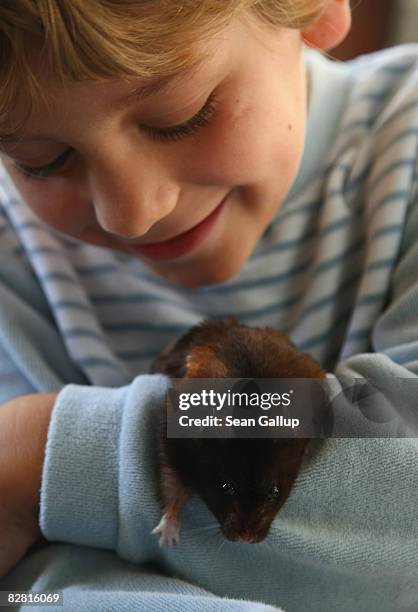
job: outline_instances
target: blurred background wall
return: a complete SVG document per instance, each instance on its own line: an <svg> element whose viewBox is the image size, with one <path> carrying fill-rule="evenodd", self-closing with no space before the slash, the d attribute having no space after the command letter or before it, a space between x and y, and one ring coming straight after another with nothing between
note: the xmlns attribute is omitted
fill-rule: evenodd
<svg viewBox="0 0 418 612"><path fill-rule="evenodd" d="M351 33L343 43L332 52L333 57L344 60L352 58L362 54L372 52L390 46L403 43L418 42L418 0L351 0L353 27Z"/></svg>

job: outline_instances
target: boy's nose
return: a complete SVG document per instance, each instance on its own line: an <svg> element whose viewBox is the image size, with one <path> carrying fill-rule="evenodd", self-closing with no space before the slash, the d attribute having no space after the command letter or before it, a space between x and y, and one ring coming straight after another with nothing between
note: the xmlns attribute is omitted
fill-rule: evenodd
<svg viewBox="0 0 418 612"><path fill-rule="evenodd" d="M125 239L134 239L146 234L152 226L172 212L177 205L179 189L165 175L162 168L158 168L155 164L143 163L139 160L132 159L128 162L122 159L114 160L107 160L90 168L88 179L89 199L93 204L97 221L104 230Z"/></svg>

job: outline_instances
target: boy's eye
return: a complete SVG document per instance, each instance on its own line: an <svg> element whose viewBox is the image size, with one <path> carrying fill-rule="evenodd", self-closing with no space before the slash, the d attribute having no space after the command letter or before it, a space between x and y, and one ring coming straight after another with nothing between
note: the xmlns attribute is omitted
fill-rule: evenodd
<svg viewBox="0 0 418 612"><path fill-rule="evenodd" d="M182 124L166 128L156 128L144 127L144 129L150 136L153 139L165 141L176 141L182 138L193 135L198 132L199 129L208 125L216 109L217 101L215 94L212 93L203 107L197 114L187 121Z"/></svg>
<svg viewBox="0 0 418 612"><path fill-rule="evenodd" d="M156 140L170 142L174 142L183 138L194 135L200 129L208 125L215 111L217 104L216 96L212 93L203 107L195 116L183 123L171 127L163 128L159 128L142 126L142 128L152 140ZM74 150L70 148L49 164L37 167L27 166L14 161L14 165L25 175L34 178L41 179L45 179L63 166L68 157Z"/></svg>
<svg viewBox="0 0 418 612"><path fill-rule="evenodd" d="M13 164L25 175L32 177L41 179L46 178L56 170L57 170L63 166L65 162L70 155L74 150L70 148L63 152L63 153L50 163L45 165L36 167L28 166L22 164L14 161Z"/></svg>

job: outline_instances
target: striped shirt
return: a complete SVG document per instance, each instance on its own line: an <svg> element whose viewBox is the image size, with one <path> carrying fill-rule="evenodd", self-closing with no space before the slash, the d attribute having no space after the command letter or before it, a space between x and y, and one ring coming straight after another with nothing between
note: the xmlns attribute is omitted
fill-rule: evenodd
<svg viewBox="0 0 418 612"><path fill-rule="evenodd" d="M152 359L173 339L208 315L235 315L245 324L281 328L289 334L300 349L308 351L331 372L339 361L358 353L378 350L372 338L374 327L390 296L391 281L400 254L408 216L413 206L416 187L416 155L418 136L418 93L416 89L417 49L411 46L377 55L363 64L361 59L351 64L332 65L320 56L310 56L310 112L305 155L296 184L287 198L277 209L277 213L241 272L228 282L197 289L181 289L163 280L138 259L64 237L39 222L18 196L4 174L1 179L1 216L2 250L11 249L20 256L20 264L33 271L70 357L91 384L124 384L139 372L146 372ZM398 349L397 360L404 357ZM350 74L356 74L355 85Z"/></svg>
<svg viewBox="0 0 418 612"><path fill-rule="evenodd" d="M234 315L247 325L277 327L287 332L300 350L309 352L322 364L337 387L340 375L361 376L370 380L397 403L404 387L393 384L393 377L415 379L418 372L418 224L417 195L418 105L418 46L411 45L392 49L340 65L310 51L306 58L309 81L309 112L304 155L296 181L240 273L225 283L194 289L180 289L154 274L140 259L80 243L44 226L25 205L3 170L0 174L0 388L2 401L24 392L59 390L68 382L92 387L86 398L103 397L103 387L128 386L138 374L146 373L153 358L176 337L208 315ZM303 473L276 533L280 547L276 561L284 581L264 582L247 580L232 549L227 546L211 566L203 557L191 557L184 567L174 557L165 557L166 568L215 593L261 600L293 610L394 610L408 607L391 598L396 585L410 584L417 550L409 536L416 530L416 491L410 483L416 478L418 446L398 446L391 440L378 440L373 447L351 441L342 447L329 440L311 471ZM43 529L52 539L113 548L99 539L110 523L126 544L119 543L118 554L132 561L146 558L133 552L134 522L123 524L124 517L135 512L134 494L126 484L132 474L123 454L100 465L100 427L106 428L106 413L95 434L98 438L94 469L82 453L93 441L88 439L89 426L80 426L72 437L73 420L87 418L77 402L64 399L84 392L71 386L63 398L50 431L43 485ZM101 513L109 508L96 491L98 473L106 483L113 461L122 461L117 490L124 492L123 511L113 509L116 518L101 525ZM126 447L126 435L109 426L105 436L122 452ZM56 497L68 501L80 485L84 507L63 503L54 511ZM227 559L228 587L215 568ZM396 559L399 576L387 572L388 559ZM65 486L71 465L79 483ZM139 465L135 453L140 446L130 445L131 465ZM395 531L391 531L398 500L402 499ZM81 586L92 606L97 595ZM113 389L101 404L112 407ZM339 474L351 484L348 498ZM170 610L177 595L158 608ZM356 598L356 587L361 590L363 606ZM371 576L372 567L387 568ZM324 523L311 532L315 519ZM51 568L51 580L61 571ZM417 400L408 398L412 410ZM187 545L181 553L187 560Z"/></svg>

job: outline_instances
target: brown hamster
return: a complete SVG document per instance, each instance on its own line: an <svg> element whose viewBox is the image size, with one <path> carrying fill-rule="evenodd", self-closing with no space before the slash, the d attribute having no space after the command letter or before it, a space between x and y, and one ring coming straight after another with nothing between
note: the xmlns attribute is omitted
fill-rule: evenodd
<svg viewBox="0 0 418 612"><path fill-rule="evenodd" d="M258 543L266 537L273 519L288 497L298 473L308 439L296 438L261 439L167 438L166 423L163 417L160 442L161 492L165 515L151 533L159 535L159 545L179 543L179 517L182 506L191 494L196 493L202 498L219 523L222 533L227 539ZM326 373L310 355L299 352L283 332L270 328L253 328L241 324L233 317L226 319L211 318L194 327L157 357L150 372L159 372L175 378L324 378Z"/></svg>

